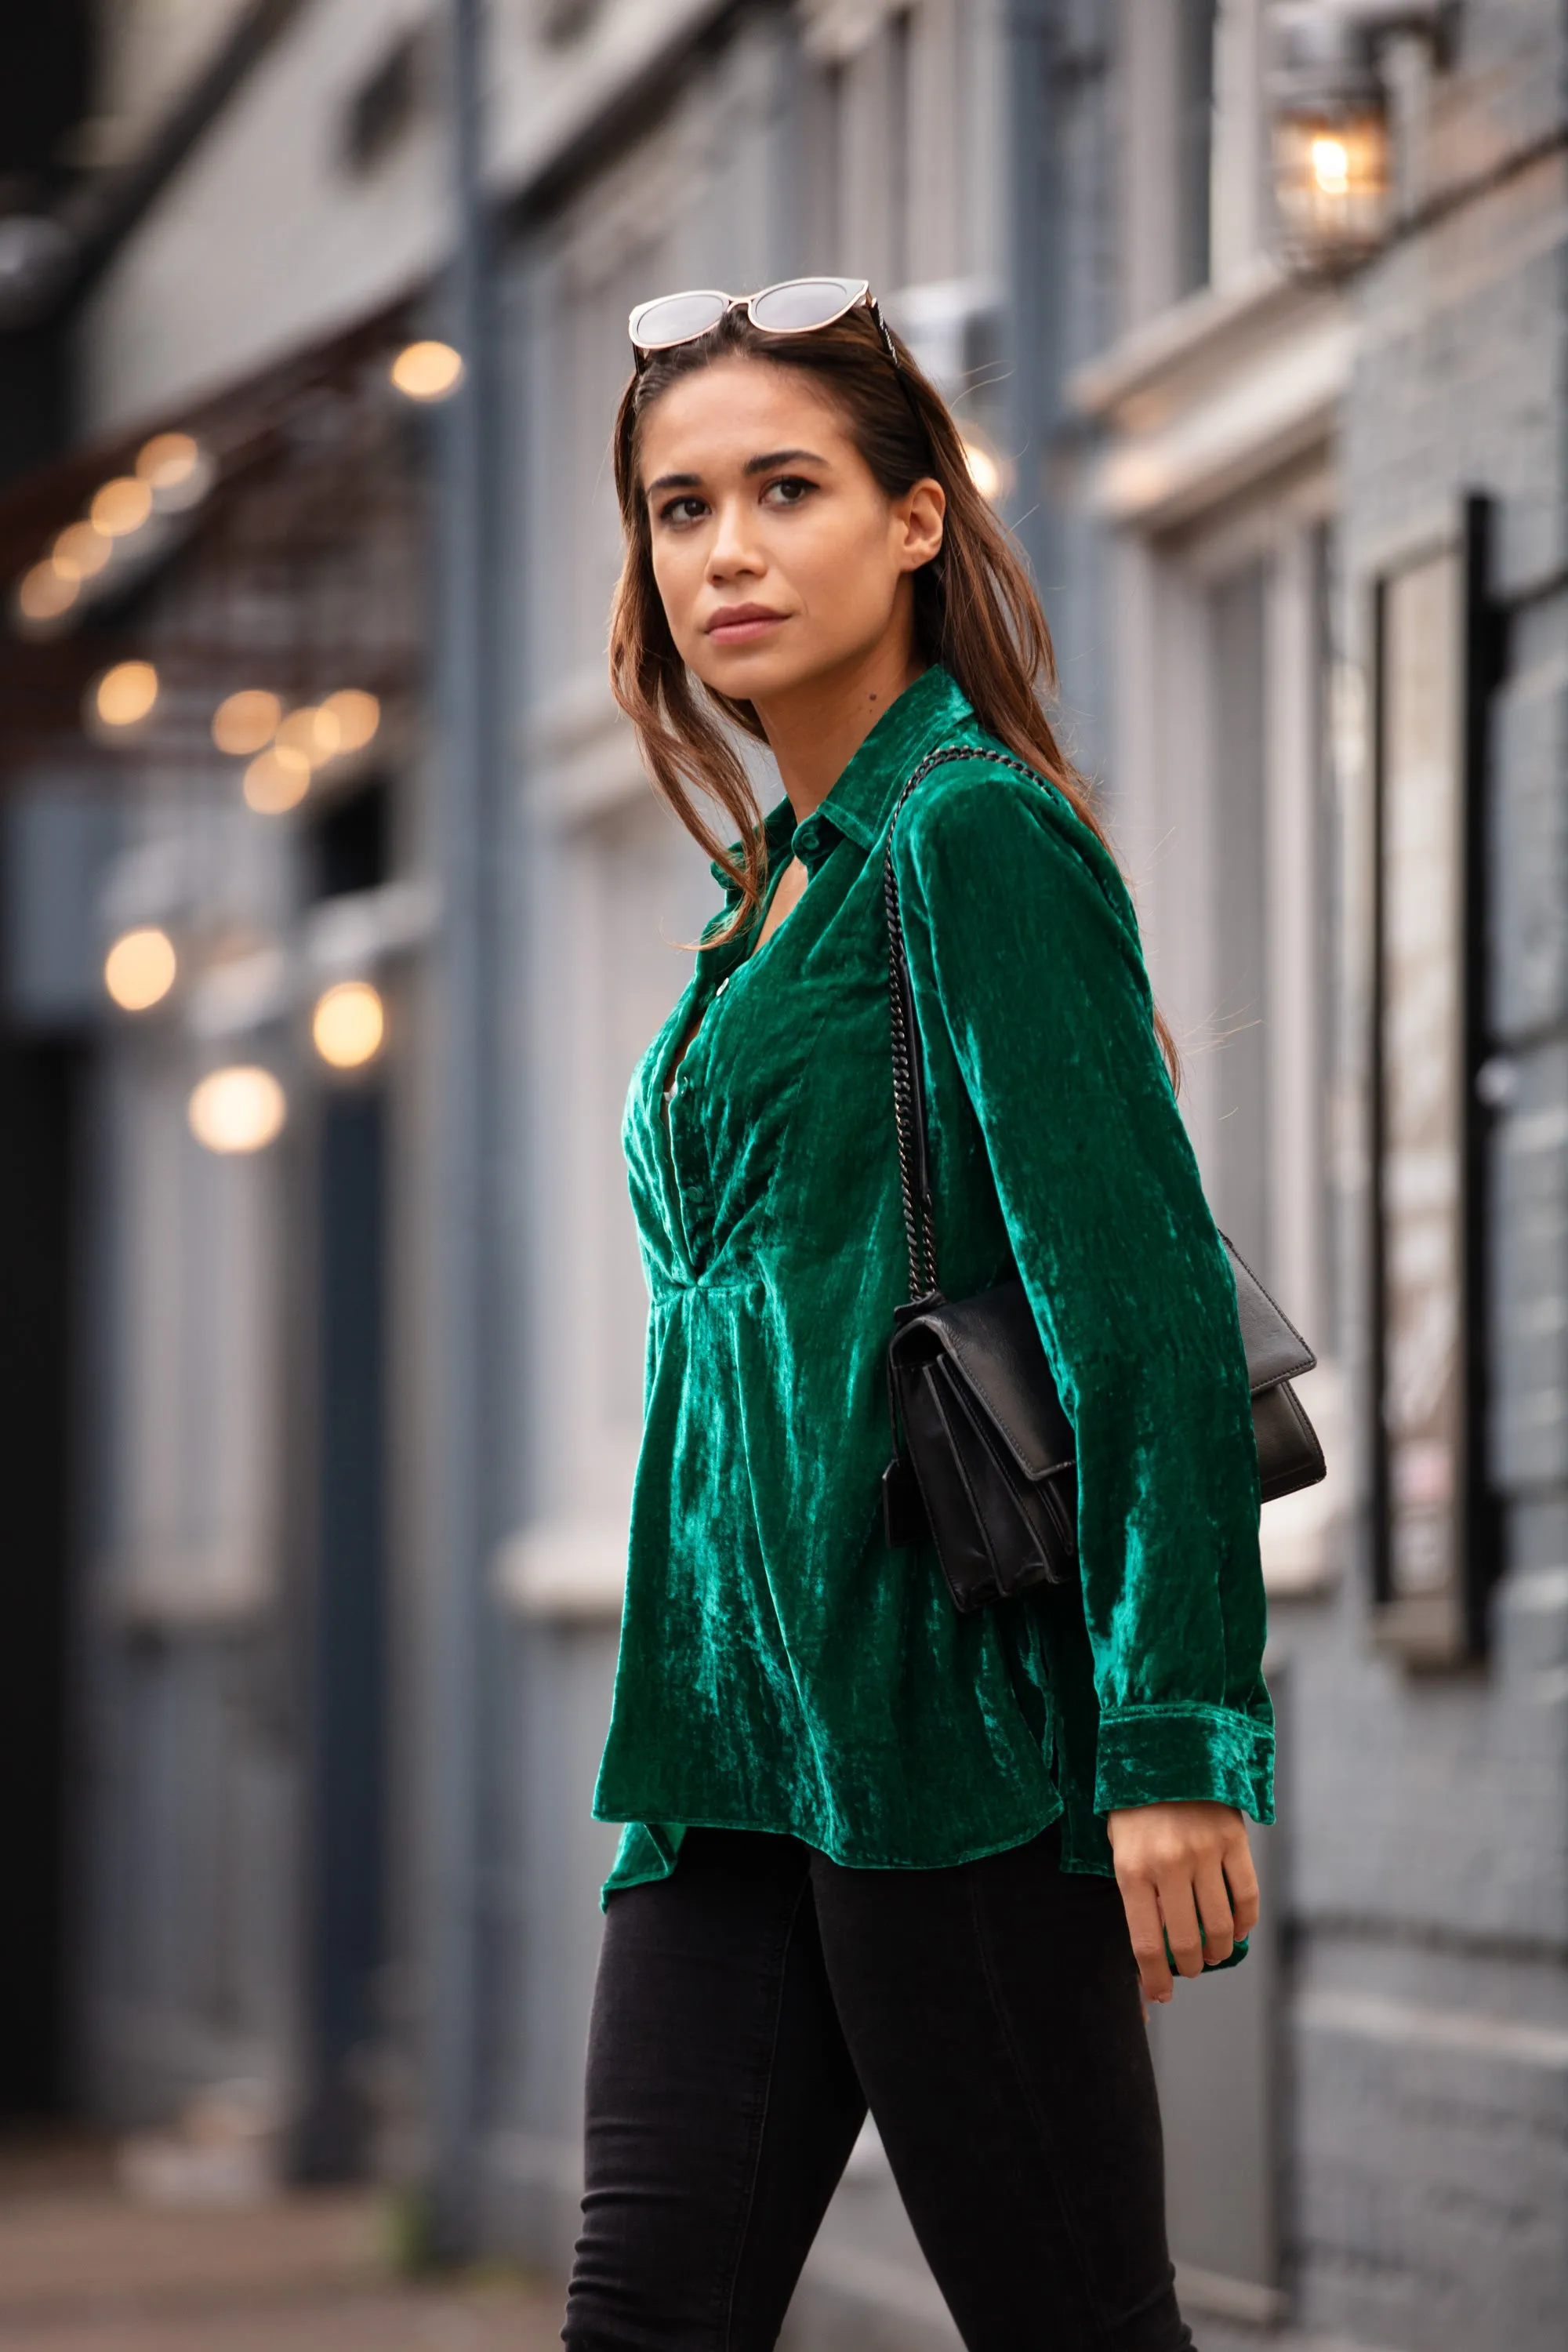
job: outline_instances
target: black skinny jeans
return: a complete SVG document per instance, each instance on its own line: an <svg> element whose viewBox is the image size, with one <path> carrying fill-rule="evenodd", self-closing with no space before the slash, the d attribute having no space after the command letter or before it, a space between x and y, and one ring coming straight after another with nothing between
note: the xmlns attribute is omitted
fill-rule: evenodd
<svg viewBox="0 0 1568 2352"><path fill-rule="evenodd" d="M671 1877L611 1896L596 1988L588 2057L584 2219L563 2336L573 2352L762 2352L774 2344L798 2275L869 2105L910 2218L969 2352L1179 2352L1192 2341L1178 2314L1165 2239L1161 2128L1135 1969L1115 1884L1060 1871L1056 1829L1023 1847L957 1867L898 1871L843 1867L782 1834L690 1831Z"/></svg>

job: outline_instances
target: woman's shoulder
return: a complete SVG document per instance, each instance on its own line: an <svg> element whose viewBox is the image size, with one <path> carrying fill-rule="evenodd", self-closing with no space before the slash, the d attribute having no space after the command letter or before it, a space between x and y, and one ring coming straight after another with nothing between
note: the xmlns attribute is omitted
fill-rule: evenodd
<svg viewBox="0 0 1568 2352"><path fill-rule="evenodd" d="M918 782L895 826L895 859L917 887L994 875L1005 886L1050 887L1101 903L1136 938L1136 923L1127 887L1114 856L1055 782L1019 761L1002 743L977 726L954 734L942 760Z"/></svg>

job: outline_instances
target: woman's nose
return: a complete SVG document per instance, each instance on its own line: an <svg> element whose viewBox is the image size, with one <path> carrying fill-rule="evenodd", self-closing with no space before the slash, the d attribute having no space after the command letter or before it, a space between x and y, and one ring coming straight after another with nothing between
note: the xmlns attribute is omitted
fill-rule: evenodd
<svg viewBox="0 0 1568 2352"><path fill-rule="evenodd" d="M749 524L749 518L745 501L725 501L718 509L715 532L709 554L709 572L716 578L731 578L739 573L754 574L763 569Z"/></svg>

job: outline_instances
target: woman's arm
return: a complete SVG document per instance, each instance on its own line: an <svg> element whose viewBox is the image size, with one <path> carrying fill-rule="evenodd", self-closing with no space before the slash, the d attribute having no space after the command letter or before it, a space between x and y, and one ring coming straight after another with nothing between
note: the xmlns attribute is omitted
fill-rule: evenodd
<svg viewBox="0 0 1568 2352"><path fill-rule="evenodd" d="M1261 1673L1265 1615L1258 1543L1258 1488L1249 1395L1232 1279L1160 1054L1131 908L1111 866L1052 795L984 763L984 753L924 785L900 820L897 856L922 1031L944 1023L984 1139L1014 1253L1077 1438L1081 1589L1100 1712L1094 1809L1117 1823L1117 1851L1148 1943L1147 1895L1163 1901L1178 1960L1194 1949L1196 1906L1218 1948L1228 1946L1229 1903L1218 1904L1223 1874L1244 1848L1238 1813L1272 1819L1272 1715ZM1229 1879L1240 1916L1246 1888Z"/></svg>

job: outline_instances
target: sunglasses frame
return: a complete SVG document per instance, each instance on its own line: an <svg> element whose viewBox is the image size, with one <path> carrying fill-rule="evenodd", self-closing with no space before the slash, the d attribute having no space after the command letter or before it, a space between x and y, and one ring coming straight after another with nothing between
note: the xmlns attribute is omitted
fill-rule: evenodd
<svg viewBox="0 0 1568 2352"><path fill-rule="evenodd" d="M652 343L640 341L634 329L639 317L661 302L693 299L703 294L724 305L721 319L737 308L744 308L755 331L783 339L819 331L841 320L863 301L874 321L887 354L896 367L900 364L896 348L868 281L807 278L781 280L746 296L731 295L718 289L683 289L678 293L647 299L634 306L628 316L627 328L638 367L646 359L700 339L721 322L718 319L692 333ZM831 315L801 328L780 328L763 325L756 318L754 306L771 295L792 287L817 282L853 287L853 292Z"/></svg>

